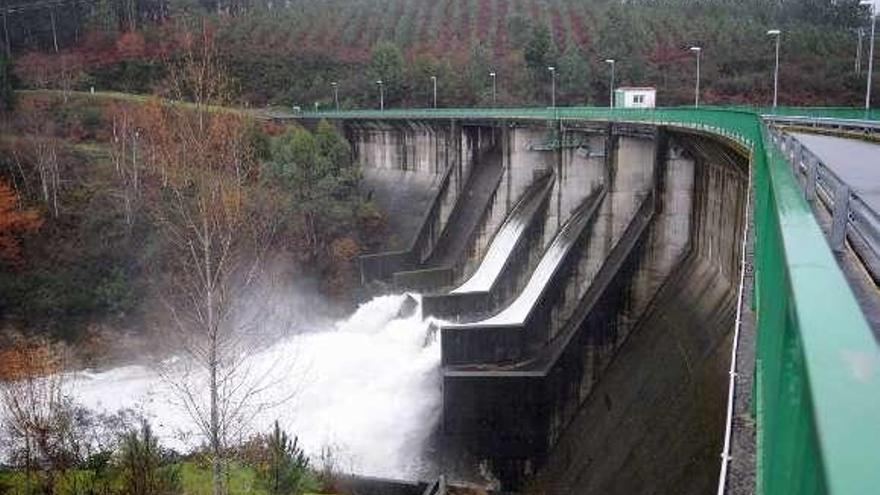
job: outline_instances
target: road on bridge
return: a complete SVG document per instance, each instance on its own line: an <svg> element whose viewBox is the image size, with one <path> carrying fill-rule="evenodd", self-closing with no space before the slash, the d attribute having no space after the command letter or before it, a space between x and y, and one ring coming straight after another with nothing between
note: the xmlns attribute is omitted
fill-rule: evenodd
<svg viewBox="0 0 880 495"><path fill-rule="evenodd" d="M860 140L805 133L792 133L793 137L814 153L817 157L855 192L874 212L880 212L880 145Z"/></svg>

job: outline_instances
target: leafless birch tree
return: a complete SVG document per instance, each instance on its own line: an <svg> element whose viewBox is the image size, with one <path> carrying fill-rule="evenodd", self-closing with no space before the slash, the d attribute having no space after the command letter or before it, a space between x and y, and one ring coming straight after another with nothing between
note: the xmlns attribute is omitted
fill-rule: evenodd
<svg viewBox="0 0 880 495"><path fill-rule="evenodd" d="M180 66L174 69L170 86L179 100L194 102L195 106L160 104L147 113L153 118L142 126L146 153L154 172L165 176L155 216L168 249L162 273L173 274L161 281L162 297L169 313L165 338L183 357L165 363L159 370L174 392L176 403L184 409L207 442L212 458L213 494L222 494L224 454L230 440L237 438L255 415L277 402L265 398L264 392L275 385L264 362L257 366L247 358L252 349L252 336L259 326L259 313L244 309L265 273L262 266L274 229L271 217L260 210L262 202L249 197L253 192L249 171L256 161L244 137L247 123L240 115L214 111L211 105L224 101L226 82L207 31L191 42Z"/></svg>

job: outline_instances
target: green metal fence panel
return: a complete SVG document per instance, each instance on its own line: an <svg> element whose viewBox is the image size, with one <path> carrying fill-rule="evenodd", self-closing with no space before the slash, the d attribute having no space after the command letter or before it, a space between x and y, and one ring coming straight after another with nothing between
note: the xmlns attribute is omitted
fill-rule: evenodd
<svg viewBox="0 0 880 495"><path fill-rule="evenodd" d="M755 304L757 323L755 406L757 425L757 493L761 495L815 494L850 495L880 493L880 350L781 151L766 136L760 114L794 115L835 118L880 119L878 112L841 108L722 108L718 107L635 109L579 108L550 108L463 109L359 111L304 113L300 117L339 119L424 119L575 120L648 123L708 132L734 141L750 151L754 204L755 254Z"/></svg>

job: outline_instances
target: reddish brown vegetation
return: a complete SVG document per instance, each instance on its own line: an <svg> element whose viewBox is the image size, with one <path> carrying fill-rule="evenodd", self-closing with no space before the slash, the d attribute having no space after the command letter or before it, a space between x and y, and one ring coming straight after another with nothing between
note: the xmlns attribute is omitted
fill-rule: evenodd
<svg viewBox="0 0 880 495"><path fill-rule="evenodd" d="M434 33L430 31L433 26L433 14L436 7L434 3L425 5L424 14L422 14L418 30L417 39L420 43L428 43L434 40Z"/></svg>
<svg viewBox="0 0 880 495"><path fill-rule="evenodd" d="M578 46L582 50L586 50L589 46L589 37L587 33L587 29L583 18L578 11L578 9L575 5L569 4L567 8L567 14L571 25L573 37Z"/></svg>
<svg viewBox="0 0 880 495"><path fill-rule="evenodd" d="M19 58L15 67L17 76L28 85L37 88L47 88L51 86L59 86L63 89L69 89L70 85L83 75L83 70L85 66L82 56L74 52L66 52L52 55L36 52L30 52Z"/></svg>
<svg viewBox="0 0 880 495"><path fill-rule="evenodd" d="M470 0L459 0L459 11L460 23L456 38L458 46L462 46L466 47L469 45L471 38L471 17Z"/></svg>
<svg viewBox="0 0 880 495"><path fill-rule="evenodd" d="M550 13L551 15L551 21L552 35L559 52L564 52L567 42L566 28L558 7L555 4L551 9Z"/></svg>
<svg viewBox="0 0 880 495"><path fill-rule="evenodd" d="M497 4L497 12L495 18L496 23L495 28L494 48L495 58L502 58L507 50L508 41L507 30L508 4L508 0L496 0Z"/></svg>
<svg viewBox="0 0 880 495"><path fill-rule="evenodd" d="M146 42L143 36L137 32L124 32L116 41L116 51L119 56L126 59L138 59L143 57L147 54L146 46Z"/></svg>
<svg viewBox="0 0 880 495"><path fill-rule="evenodd" d="M452 46L454 35L453 25L452 23L453 19L454 5L455 0L444 0L441 26L439 35L436 46L437 46L437 54L447 54Z"/></svg>
<svg viewBox="0 0 880 495"><path fill-rule="evenodd" d="M492 18L492 0L479 0L478 6L477 23L477 28L476 30L478 38L482 43L487 43L489 39L489 35L491 34Z"/></svg>
<svg viewBox="0 0 880 495"><path fill-rule="evenodd" d="M39 377L48 375L61 369L62 361L59 354L48 341L41 339L26 339L20 336L12 337L11 342L5 342L0 351L0 381L19 380L29 377Z"/></svg>
<svg viewBox="0 0 880 495"><path fill-rule="evenodd" d="M0 260L15 265L22 263L21 251L18 236L38 229L42 223L39 213L35 209L21 209L18 195L5 180L0 179ZM0 357L0 362L4 361Z"/></svg>
<svg viewBox="0 0 880 495"><path fill-rule="evenodd" d="M540 22L542 18L542 11L538 5L536 0L528 0L528 7L530 15L532 20L536 22Z"/></svg>

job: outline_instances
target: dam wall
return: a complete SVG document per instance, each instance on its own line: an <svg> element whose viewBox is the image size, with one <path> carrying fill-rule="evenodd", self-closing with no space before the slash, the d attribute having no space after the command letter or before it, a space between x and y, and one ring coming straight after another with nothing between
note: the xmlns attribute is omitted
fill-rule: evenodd
<svg viewBox="0 0 880 495"><path fill-rule="evenodd" d="M621 392L597 392L609 370L629 352L630 335L668 329L672 317L675 331L666 345L681 353L679 359L702 380L725 381L724 362L718 358L732 324L730 317L739 244L734 241L742 226L746 176L741 157L705 138L671 133L657 137L657 173L648 202L653 210L650 221L615 227L614 222L605 222L608 231L624 230L611 250L607 250L583 297L570 297L572 314L544 350L528 361L512 365L452 366L444 369L444 427L493 465L494 471L508 486L517 486L540 470L549 493L643 493L624 483L632 466L626 463L606 466L603 449L577 429L594 421L587 412L601 416L616 409L620 423L600 430L606 442L616 442L618 434L634 441L626 447L627 463L642 452L637 442L643 431L617 431L629 427L631 418L667 415L661 408L634 412L625 399L617 399L627 386L617 385ZM721 432L723 402L676 396L676 403L699 413L699 422L681 424L670 417L667 427L687 438L695 438L690 429L712 427ZM645 376L664 383L669 380L665 361L644 354L634 368L617 371L634 391L629 401L645 392ZM667 306L676 301L676 293L691 295L693 323ZM688 454L658 465L683 467L688 456L707 451L706 442L692 442L681 448ZM610 208L629 209L639 195L630 191L630 204L609 197ZM651 467L659 450L645 453L638 461ZM580 481L595 471L600 482L594 485Z"/></svg>
<svg viewBox="0 0 880 495"><path fill-rule="evenodd" d="M436 434L424 450L439 460L439 471L489 486L505 485L532 493L702 493L728 490L741 491L751 485L775 493L795 493L803 490L866 493L878 484L872 465L878 429L874 427L878 401L869 400L877 375L864 372L878 361L870 330L826 243L783 152L767 138L767 125L780 119L750 108L651 109L533 108L354 111L305 115L298 120L334 119L419 120L443 124L455 119L492 128L524 127L557 133L527 150L538 153L571 147L564 136L573 130L607 137L605 160L612 162L620 136L638 137L640 127L657 129L658 148L691 162L692 174L658 170L652 194L649 222L634 217L608 252L571 316L542 350L512 361L443 366L444 425L461 429ZM508 303L466 323L480 323L508 310ZM543 231L544 261L557 236ZM470 239L483 235L491 247L500 236L487 228ZM723 422L724 396L732 400L730 423ZM749 414L750 390L757 398L758 407ZM744 253L736 266L740 231ZM480 210L480 224L493 213ZM731 327L735 319L735 343L731 346ZM730 276L740 271L741 287Z"/></svg>
<svg viewBox="0 0 880 495"><path fill-rule="evenodd" d="M470 283L437 297L429 296L425 299L425 312L450 321L464 322L473 321L492 314L511 302L527 282L532 271L563 225L572 215L608 178L605 163L607 140L601 132L524 126L503 128L502 139L505 172L487 216L463 260L464 266L453 280L460 282L473 274L483 262L491 245L503 224L508 220L514 205L527 199L537 179L551 173L554 180L538 219L530 220L526 242L519 242L509 247L508 259L502 261L503 267L489 286L477 289ZM578 144L570 147L547 148L560 134L562 142Z"/></svg>
<svg viewBox="0 0 880 495"><path fill-rule="evenodd" d="M599 379L592 379L587 399L571 420L559 425L565 427L538 478L548 493L607 493L611 494L650 493L710 493L715 487L723 427L730 335L734 323L738 258L741 244L736 237L743 229L747 179L747 162L743 157L707 138L678 135L674 140L682 145L684 155L694 158L695 168L689 246L630 333L611 359L598 357L591 361L606 360ZM685 225L675 221L666 234L654 231L655 245L665 245L661 240ZM683 194L671 194L671 210L684 206Z"/></svg>
<svg viewBox="0 0 880 495"><path fill-rule="evenodd" d="M747 161L726 143L698 134L639 124L529 124L398 121L348 122L346 130L367 183L379 205L394 205L396 188L421 185L424 209L414 216L415 200L387 211L396 237L412 236L406 248L362 257L363 280L391 280L424 292L423 311L453 322L441 328L443 379L442 436L470 454L511 490L536 482L550 493L654 493L638 476L661 478L661 485L676 493L699 493L708 486L721 426L723 401L717 400L727 376L724 361L735 294L746 187ZM535 205L521 231L509 240L503 257L489 251L494 242L501 242L515 206L525 203ZM469 278L490 262L497 265L489 280L473 284ZM674 443L675 458L662 457L662 441ZM643 452L640 438L656 442L656 450ZM685 421L668 416L667 405Z"/></svg>
<svg viewBox="0 0 880 495"><path fill-rule="evenodd" d="M429 256L444 229L480 155L491 149L496 141L494 129L478 126L464 126L454 120L443 124L412 121L396 121L356 120L344 122L343 131L352 148L354 161L362 170L365 192L387 216L389 233L382 252L364 257L360 260L363 281L390 279L393 272L410 269Z"/></svg>
<svg viewBox="0 0 880 495"><path fill-rule="evenodd" d="M582 231L577 234L568 254L555 266L546 286L534 288L541 293L531 303L519 300L513 302L511 307L494 318L469 326L459 326L443 329L443 358L445 364L452 365L491 363L496 365L528 359L555 339L573 312L609 253L640 210L643 216L650 213L650 205L642 206L651 194L654 182L655 141L650 139L618 136L609 161L597 164L580 163L581 177L588 180L573 180L571 185L562 184L558 190L577 190L577 199L581 199L585 191L595 193L601 190L602 196L593 198L598 202L591 206L592 212ZM560 207L560 200L555 213L547 214L545 230L552 229L560 215L569 221L571 213ZM523 317L503 318L510 313L523 313ZM518 312L514 305L532 304Z"/></svg>
<svg viewBox="0 0 880 495"><path fill-rule="evenodd" d="M528 126L463 125L455 121L441 122L400 121L346 121L344 131L354 150L355 161L362 169L367 193L389 217L389 237L383 252L363 256L360 261L362 280L393 280L397 286L423 291L438 286L452 287L474 273L498 230L527 189L546 173L554 173L557 179L547 203L541 242L528 258L534 262L572 212L602 179L605 137L573 130L589 148L538 151L531 149L548 141L556 130L552 127ZM497 180L484 178L488 168L500 166ZM476 202L473 197L486 197Z"/></svg>

